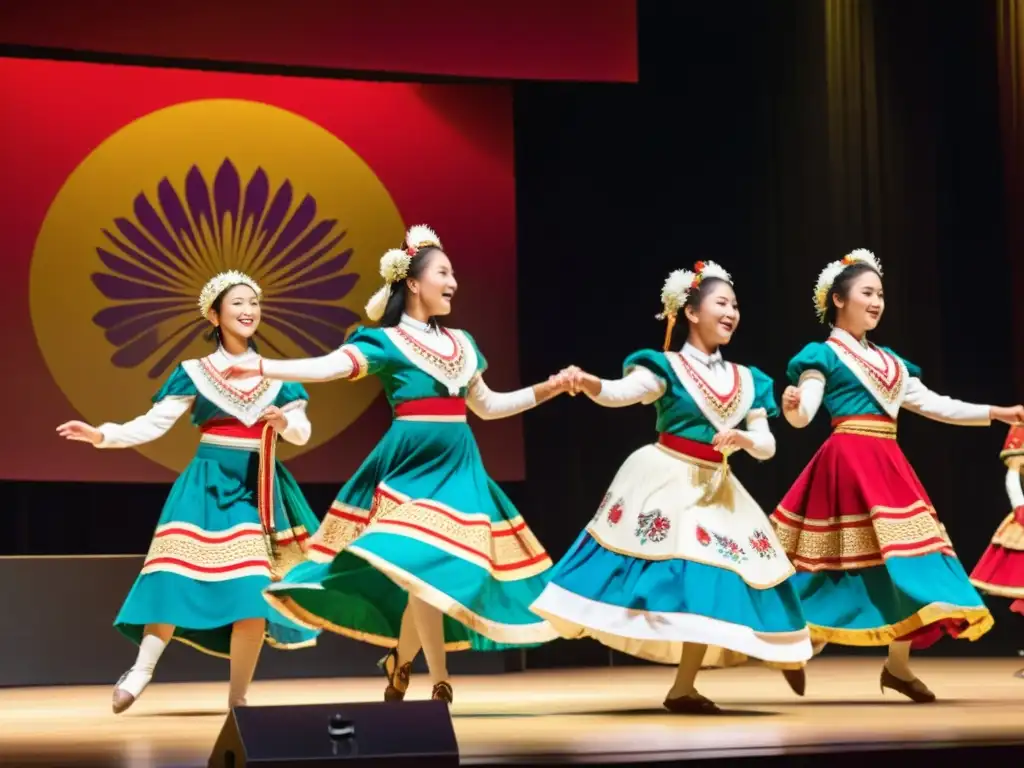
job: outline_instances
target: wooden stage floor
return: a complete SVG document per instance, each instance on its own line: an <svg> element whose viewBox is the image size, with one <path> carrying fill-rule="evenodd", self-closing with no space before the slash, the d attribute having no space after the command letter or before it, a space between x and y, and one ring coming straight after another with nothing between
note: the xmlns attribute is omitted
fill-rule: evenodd
<svg viewBox="0 0 1024 768"><path fill-rule="evenodd" d="M454 724L463 764L496 762L496 758L527 763L542 758L584 763L601 755L640 762L696 751L705 756L792 752L833 744L993 741L1024 744L1024 680L1012 675L1022 665L1019 659L916 659L915 671L941 698L934 705L916 705L890 692L881 696L877 683L882 656L875 659L819 659L810 664L807 697L794 697L778 673L756 666L701 672L699 689L729 712L721 717L672 716L659 708L674 671L660 666L541 672L455 678ZM0 689L0 763L11 765L204 766L226 715L225 684L153 684L129 712L117 717L110 713L110 687ZM255 682L249 697L250 706L352 701L378 701L383 691L381 678ZM409 698L422 698L430 690L425 676L414 676Z"/></svg>

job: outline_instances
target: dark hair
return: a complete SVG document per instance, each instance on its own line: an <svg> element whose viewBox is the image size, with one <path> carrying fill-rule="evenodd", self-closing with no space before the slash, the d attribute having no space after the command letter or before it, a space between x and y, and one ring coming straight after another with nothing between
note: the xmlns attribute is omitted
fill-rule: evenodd
<svg viewBox="0 0 1024 768"><path fill-rule="evenodd" d="M863 262L855 262L842 270L833 283L826 300L825 322L833 327L837 319L838 310L833 297L837 295L844 301L848 298L854 282L859 277L864 273L871 272L878 274L876 270L868 264Z"/></svg>
<svg viewBox="0 0 1024 768"><path fill-rule="evenodd" d="M729 282L719 277L709 277L701 280L696 290L690 290L686 301L679 311L676 326L673 331L672 343L677 346L675 336L681 333L684 341L689 333L689 327L685 315L686 308L698 311L703 302L714 290L720 284L732 285Z"/></svg>
<svg viewBox="0 0 1024 768"><path fill-rule="evenodd" d="M211 309L219 315L225 297L228 292L239 285L247 285L244 283L236 283L228 286L217 295L211 305ZM208 341L212 341L218 348L223 345L223 341L220 326L215 326L203 337ZM248 349L257 350L257 346L253 337L248 338Z"/></svg>
<svg viewBox="0 0 1024 768"><path fill-rule="evenodd" d="M405 310L405 305L408 293L407 278L418 279L429 264L431 255L442 250L435 246L427 246L417 251L411 259L406 277L392 285L391 293L383 314L379 322L379 327L393 327L398 325ZM438 327L438 320L433 316L428 319L428 324L436 328Z"/></svg>

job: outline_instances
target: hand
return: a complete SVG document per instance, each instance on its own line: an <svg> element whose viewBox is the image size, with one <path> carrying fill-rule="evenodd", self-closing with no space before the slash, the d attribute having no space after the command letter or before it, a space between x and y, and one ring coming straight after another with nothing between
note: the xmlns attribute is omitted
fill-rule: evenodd
<svg viewBox="0 0 1024 768"><path fill-rule="evenodd" d="M798 387L788 386L784 391L782 397L783 410L787 412L791 412L799 408L801 401L801 391Z"/></svg>
<svg viewBox="0 0 1024 768"><path fill-rule="evenodd" d="M1014 509L1014 516L1015 522L1019 525L1024 526L1024 505L1020 505Z"/></svg>
<svg viewBox="0 0 1024 768"><path fill-rule="evenodd" d="M573 385L574 370L578 370L573 365L564 369L557 374L550 376L547 383L553 388L555 394L565 392L573 396L577 393Z"/></svg>
<svg viewBox="0 0 1024 768"><path fill-rule="evenodd" d="M573 392L584 392L591 397L595 397L600 394L602 387L600 379L596 376L573 366L574 371L572 379Z"/></svg>
<svg viewBox="0 0 1024 768"><path fill-rule="evenodd" d="M1014 406L992 406L990 409L990 419L994 421L999 421L1016 426L1024 424L1024 405L1016 405Z"/></svg>
<svg viewBox="0 0 1024 768"><path fill-rule="evenodd" d="M249 361L231 366L220 372L221 377L225 379L241 379L256 376L262 376L262 360L257 360L253 361Z"/></svg>
<svg viewBox="0 0 1024 768"><path fill-rule="evenodd" d="M70 421L59 425L56 429L59 436L69 440L86 442L96 445L103 441L103 436L99 429L80 421Z"/></svg>
<svg viewBox="0 0 1024 768"><path fill-rule="evenodd" d="M591 396L597 396L601 390L601 383L599 378L582 370L577 366L573 365L564 369L559 375L568 377L568 394L574 396L582 391Z"/></svg>
<svg viewBox="0 0 1024 768"><path fill-rule="evenodd" d="M286 429L288 424L285 414L277 406L269 406L263 413L260 420L270 425L276 432L281 433Z"/></svg>
<svg viewBox="0 0 1024 768"><path fill-rule="evenodd" d="M753 441L746 434L739 430L726 430L715 435L712 442L712 446L721 453L726 454L734 452L740 449L750 449L753 445Z"/></svg>

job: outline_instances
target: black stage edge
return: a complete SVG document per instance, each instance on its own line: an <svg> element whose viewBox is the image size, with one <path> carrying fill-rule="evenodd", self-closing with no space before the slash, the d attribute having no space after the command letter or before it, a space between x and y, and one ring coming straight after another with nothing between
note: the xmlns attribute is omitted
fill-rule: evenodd
<svg viewBox="0 0 1024 768"><path fill-rule="evenodd" d="M462 756L459 765L495 768L562 768L566 766L591 766L603 768L622 768L640 765L686 768L727 768L732 765L747 768L864 768L867 763L872 768L904 768L911 763L924 760L963 764L968 760L977 765L1018 765L1024 754L1024 737L1018 740L934 742L835 743L802 747L796 745L770 750L762 748L738 749L721 748L686 751L598 754L514 755L477 758ZM110 768L110 757L100 760L86 755L58 756L52 753L44 756L27 752L21 754L11 753L0 754L0 765L39 766L56 768ZM383 763L358 759L354 760L317 761L306 763L309 767L320 766L338 768L372 768ZM207 768L208 762L173 762L155 760L145 764L158 768ZM424 768L429 768L429 759L420 761Z"/></svg>
<svg viewBox="0 0 1024 768"><path fill-rule="evenodd" d="M956 762L969 761L1019 761L1024 757L1024 738L1017 743L989 744L985 743L955 744L888 743L884 745L868 746L861 744L834 744L811 748L787 747L785 753L778 751L770 754L762 750L703 750L688 752L599 755L559 755L516 758L498 758L485 760L463 759L460 765L498 768L562 768L566 766L591 766L603 768L624 768L640 765L655 765L667 768L726 768L733 765L748 768L863 768L868 764L873 768L906 767L910 762L923 760Z"/></svg>

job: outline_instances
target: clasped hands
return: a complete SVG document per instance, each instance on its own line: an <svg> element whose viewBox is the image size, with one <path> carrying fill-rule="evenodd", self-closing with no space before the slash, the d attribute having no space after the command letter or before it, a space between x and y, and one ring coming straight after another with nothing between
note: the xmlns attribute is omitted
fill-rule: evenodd
<svg viewBox="0 0 1024 768"><path fill-rule="evenodd" d="M593 397L600 394L602 387L600 379L592 374L585 372L577 366L572 365L549 377L547 384L553 388L553 395L564 392L573 397L581 391ZM715 434L712 440L712 447L719 452L727 455L741 449L746 450L752 448L754 443L747 433L741 430L733 429L727 429Z"/></svg>
<svg viewBox="0 0 1024 768"><path fill-rule="evenodd" d="M554 395L564 392L572 396L584 392L592 396L599 394L601 390L600 380L595 376L584 371L577 366L572 365L563 369L558 373L550 376L547 383L554 389Z"/></svg>

